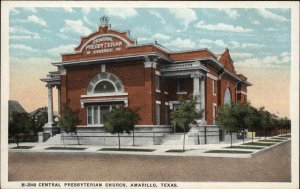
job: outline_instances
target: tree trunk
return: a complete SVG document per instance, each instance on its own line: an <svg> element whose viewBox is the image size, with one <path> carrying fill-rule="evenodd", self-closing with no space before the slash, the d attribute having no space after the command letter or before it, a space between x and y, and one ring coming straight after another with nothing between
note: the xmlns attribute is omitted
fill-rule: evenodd
<svg viewBox="0 0 300 189"><path fill-rule="evenodd" d="M118 138L119 142L118 140L119 144L119 150L120 148L120 133L118 133Z"/></svg>
<svg viewBox="0 0 300 189"><path fill-rule="evenodd" d="M185 149L185 126L184 128L184 132L183 145L183 152Z"/></svg>
<svg viewBox="0 0 300 189"><path fill-rule="evenodd" d="M134 145L134 128L133 130L133 147Z"/></svg>
<svg viewBox="0 0 300 189"><path fill-rule="evenodd" d="M244 143L245 133L245 129L243 129L243 145Z"/></svg>
<svg viewBox="0 0 300 189"><path fill-rule="evenodd" d="M17 132L16 137L16 142L18 148L19 146L19 134Z"/></svg>
<svg viewBox="0 0 300 189"><path fill-rule="evenodd" d="M265 141L266 139L267 129L265 129Z"/></svg>
<svg viewBox="0 0 300 189"><path fill-rule="evenodd" d="M63 141L64 149L65 147L65 141L63 135L63 130L61 128L61 137Z"/></svg>
<svg viewBox="0 0 300 189"><path fill-rule="evenodd" d="M261 135L262 129L261 127L260 130L260 139L261 137L262 133Z"/></svg>
<svg viewBox="0 0 300 189"><path fill-rule="evenodd" d="M78 145L80 145L79 136L78 138L77 131L75 131L75 133L78 143Z"/></svg>
<svg viewBox="0 0 300 189"><path fill-rule="evenodd" d="M232 132L230 132L231 138L231 149L232 147Z"/></svg>

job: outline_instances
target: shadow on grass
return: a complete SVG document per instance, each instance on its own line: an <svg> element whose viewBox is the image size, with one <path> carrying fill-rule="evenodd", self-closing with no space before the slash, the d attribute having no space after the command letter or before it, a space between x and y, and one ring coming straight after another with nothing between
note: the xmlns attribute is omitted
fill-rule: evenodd
<svg viewBox="0 0 300 189"><path fill-rule="evenodd" d="M87 148L83 148L71 147L49 147L44 149L49 150L84 150Z"/></svg>
<svg viewBox="0 0 300 189"><path fill-rule="evenodd" d="M164 151L169 153L171 152L180 153L182 153L188 151L190 150L187 150L175 149L171 149L171 150Z"/></svg>
<svg viewBox="0 0 300 189"><path fill-rule="evenodd" d="M12 149L30 149L34 147L32 146L16 146L18 147L9 148Z"/></svg>
<svg viewBox="0 0 300 189"><path fill-rule="evenodd" d="M288 138L276 137L272 137L271 139L279 140L283 141L288 140Z"/></svg>
<svg viewBox="0 0 300 189"><path fill-rule="evenodd" d="M156 150L154 149L144 149L128 148L120 148L122 149L116 148L103 148L98 150L99 151L123 151L138 152L152 152Z"/></svg>
<svg viewBox="0 0 300 189"><path fill-rule="evenodd" d="M233 147L228 146L230 147L226 147L224 148L235 149L264 149L264 147L260 147L250 146L231 146Z"/></svg>
<svg viewBox="0 0 300 189"><path fill-rule="evenodd" d="M261 142L282 142L282 140L279 140L274 139L270 140L258 140Z"/></svg>
<svg viewBox="0 0 300 189"><path fill-rule="evenodd" d="M262 146L271 146L277 143L269 143L255 142L251 143L253 142L248 142L250 143L245 143L241 145L249 145Z"/></svg>
<svg viewBox="0 0 300 189"><path fill-rule="evenodd" d="M253 152L251 151L245 151L231 150L212 150L204 152L207 153L223 153L238 154L248 154Z"/></svg>

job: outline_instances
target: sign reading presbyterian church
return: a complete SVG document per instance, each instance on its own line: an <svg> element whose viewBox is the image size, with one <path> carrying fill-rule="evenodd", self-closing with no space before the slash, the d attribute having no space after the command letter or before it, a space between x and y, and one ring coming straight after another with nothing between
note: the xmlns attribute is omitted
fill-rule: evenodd
<svg viewBox="0 0 300 189"><path fill-rule="evenodd" d="M123 42L120 40L114 40L116 41L112 40L117 38L106 36L104 37L99 37L93 40L91 44L90 44L85 47L86 53L87 55L91 55L105 53L111 53L115 51L121 51L121 47L123 46Z"/></svg>

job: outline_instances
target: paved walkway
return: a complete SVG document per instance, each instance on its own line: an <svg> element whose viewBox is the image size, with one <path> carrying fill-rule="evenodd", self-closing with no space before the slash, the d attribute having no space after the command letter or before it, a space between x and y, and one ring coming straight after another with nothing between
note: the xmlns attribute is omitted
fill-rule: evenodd
<svg viewBox="0 0 300 189"><path fill-rule="evenodd" d="M217 144L195 145L186 145L185 148L188 151L182 152L165 152L171 150L182 150L183 145L161 145L139 146L121 146L121 148L140 149L154 149L150 152L132 151L103 151L99 149L106 148L118 148L118 146L99 146L77 145L49 144L43 143L22 143L21 146L34 146L29 149L11 149L17 145L15 144L10 144L9 148L11 152L44 152L75 153L89 153L112 154L116 154L139 155L145 155L168 156L193 156L216 157L223 157L246 158L250 158L255 156L265 151L267 151L285 142L290 140L288 137L288 140L283 140L271 146L264 146L263 149L252 149L230 148L224 148L230 146L230 144ZM252 153L206 153L211 150L216 150L239 151L249 151ZM60 149L52 150L46 149L50 147L54 147L79 148L84 148L84 150ZM233 144L233 146L245 146L242 141L237 143ZM255 138L253 142L261 142L258 140L262 140L265 138ZM257 147L261 147L263 146L252 145L250 146ZM250 139L245 141L245 143L252 141ZM267 139L272 140L271 137L267 137Z"/></svg>

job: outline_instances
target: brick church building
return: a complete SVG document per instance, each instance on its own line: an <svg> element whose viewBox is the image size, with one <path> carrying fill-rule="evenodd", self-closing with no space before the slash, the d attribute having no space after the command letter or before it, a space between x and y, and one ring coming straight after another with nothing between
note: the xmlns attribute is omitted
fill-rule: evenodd
<svg viewBox="0 0 300 189"><path fill-rule="evenodd" d="M53 131L53 109L52 90L55 86L58 91L58 113L63 115L63 105L70 100L70 107L74 110L78 110L81 123L78 127L83 133L87 131L103 131L103 115L115 106L123 105L137 111L141 118L136 126L145 130L171 131L171 127L169 115L179 102L180 97L194 97L198 100L197 109L204 110L203 120L199 120L199 125L215 125L215 120L218 107L233 102L247 102L247 87L251 85L243 74L237 74L228 49L220 54L216 54L207 49L202 49L183 51L170 51L158 43L140 44L129 36L129 32L124 32L111 28L106 17L101 17L101 24L96 32L81 38L80 44L72 52L62 55L61 61L52 63L59 71L49 72L48 77L41 80L47 83L48 91L48 122L44 128L45 132Z"/></svg>

